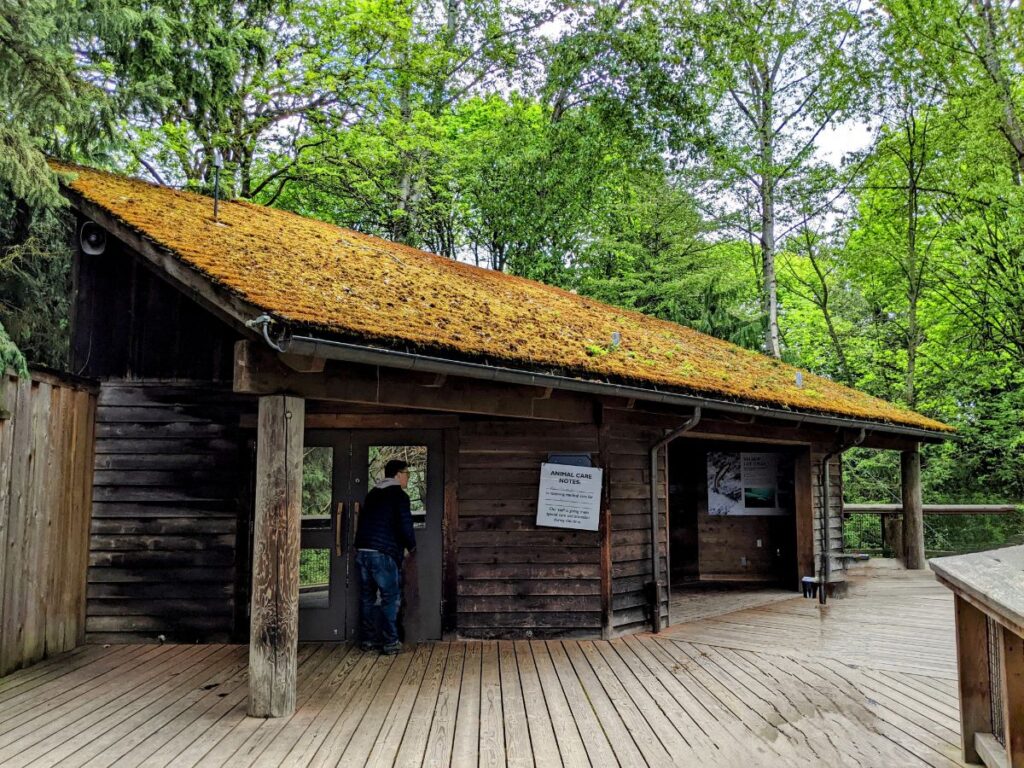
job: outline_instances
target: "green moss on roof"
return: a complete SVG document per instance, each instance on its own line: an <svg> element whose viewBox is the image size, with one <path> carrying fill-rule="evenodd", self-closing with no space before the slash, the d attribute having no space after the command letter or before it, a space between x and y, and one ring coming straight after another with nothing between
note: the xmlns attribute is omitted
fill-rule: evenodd
<svg viewBox="0 0 1024 768"><path fill-rule="evenodd" d="M613 307L547 285L480 268L291 213L242 202L220 203L219 223L212 220L212 201L205 197L91 169L53 163L55 171L71 174L66 185L128 226L174 254L208 278L283 321L384 346L413 344L421 351L481 360L527 370L556 370L589 379L622 382L754 404L945 431L950 427L911 411L807 373L802 387L796 387L796 369L766 356L673 323ZM612 333L621 333L621 344L612 347Z"/></svg>

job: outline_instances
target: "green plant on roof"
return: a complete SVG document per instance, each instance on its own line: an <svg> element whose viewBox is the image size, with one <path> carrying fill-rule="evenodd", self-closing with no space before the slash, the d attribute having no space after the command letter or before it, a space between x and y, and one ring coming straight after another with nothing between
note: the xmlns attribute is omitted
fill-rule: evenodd
<svg viewBox="0 0 1024 768"><path fill-rule="evenodd" d="M610 349L601 345L593 343L588 343L583 346L585 346L586 354L591 357L600 357L609 353Z"/></svg>

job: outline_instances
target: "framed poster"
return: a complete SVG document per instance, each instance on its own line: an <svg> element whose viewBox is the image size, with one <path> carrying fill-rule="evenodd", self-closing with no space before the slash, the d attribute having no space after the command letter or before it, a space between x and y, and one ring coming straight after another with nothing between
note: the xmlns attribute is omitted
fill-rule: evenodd
<svg viewBox="0 0 1024 768"><path fill-rule="evenodd" d="M790 513L790 499L792 491L791 464L780 453L710 451L707 456L708 514L715 516L742 515L750 516L763 515L785 515Z"/></svg>
<svg viewBox="0 0 1024 768"><path fill-rule="evenodd" d="M599 527L602 481L603 470L599 468L547 463L541 465L536 524L540 526L596 531Z"/></svg>

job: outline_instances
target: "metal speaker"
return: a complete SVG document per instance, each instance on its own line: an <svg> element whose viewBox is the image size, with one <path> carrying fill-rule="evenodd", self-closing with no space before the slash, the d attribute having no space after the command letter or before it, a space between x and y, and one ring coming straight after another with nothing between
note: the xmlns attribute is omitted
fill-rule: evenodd
<svg viewBox="0 0 1024 768"><path fill-rule="evenodd" d="M82 225L79 235L80 245L83 252L89 255L101 255L105 251L107 244L107 240L106 231L93 222L89 221Z"/></svg>

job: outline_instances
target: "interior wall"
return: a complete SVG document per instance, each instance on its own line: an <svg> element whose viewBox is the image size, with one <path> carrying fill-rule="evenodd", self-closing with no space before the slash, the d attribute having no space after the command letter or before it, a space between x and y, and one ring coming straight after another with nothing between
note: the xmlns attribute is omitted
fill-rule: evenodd
<svg viewBox="0 0 1024 768"><path fill-rule="evenodd" d="M786 505L789 511L787 515L710 515L708 509L707 455L711 451L777 453L785 459L784 471L793 476L793 455L791 450L763 444L725 443L680 439L671 444L669 455L670 524L672 583L677 586L688 581L742 581L776 583L795 588L797 582L795 509L791 493L787 498Z"/></svg>

